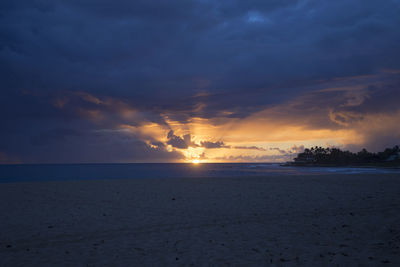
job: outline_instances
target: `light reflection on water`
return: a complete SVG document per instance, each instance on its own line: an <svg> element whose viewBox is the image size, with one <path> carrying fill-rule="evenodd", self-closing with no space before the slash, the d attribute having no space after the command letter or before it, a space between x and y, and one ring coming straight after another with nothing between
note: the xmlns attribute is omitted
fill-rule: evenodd
<svg viewBox="0 0 400 267"><path fill-rule="evenodd" d="M361 168L339 167L284 167L279 164L237 163L204 163L195 165L190 163L184 164L163 164L140 163L136 164L70 164L60 165L56 164L48 165L0 165L0 182L31 181L56 180L108 179L129 178L160 178L183 177L218 177L241 176L300 175L333 174L373 174L396 173L400 175L400 169L378 168Z"/></svg>

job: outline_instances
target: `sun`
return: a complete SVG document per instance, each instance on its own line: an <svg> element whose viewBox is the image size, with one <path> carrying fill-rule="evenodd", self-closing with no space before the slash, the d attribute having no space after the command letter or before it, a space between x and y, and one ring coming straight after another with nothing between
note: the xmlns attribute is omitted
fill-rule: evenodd
<svg viewBox="0 0 400 267"><path fill-rule="evenodd" d="M200 160L196 159L195 159L191 162L194 164L199 164L200 162Z"/></svg>

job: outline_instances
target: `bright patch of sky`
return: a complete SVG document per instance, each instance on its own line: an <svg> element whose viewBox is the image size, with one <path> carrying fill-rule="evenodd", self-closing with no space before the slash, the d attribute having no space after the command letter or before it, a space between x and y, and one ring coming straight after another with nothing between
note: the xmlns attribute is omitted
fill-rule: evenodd
<svg viewBox="0 0 400 267"><path fill-rule="evenodd" d="M265 16L259 12L257 11L249 11L247 17L247 21L250 23L264 23L269 21L269 19Z"/></svg>

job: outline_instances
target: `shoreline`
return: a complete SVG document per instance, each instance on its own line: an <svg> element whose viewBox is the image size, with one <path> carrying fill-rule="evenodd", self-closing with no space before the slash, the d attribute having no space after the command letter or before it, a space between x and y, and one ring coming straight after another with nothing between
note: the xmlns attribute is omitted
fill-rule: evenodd
<svg viewBox="0 0 400 267"><path fill-rule="evenodd" d="M292 162L288 163L280 164L280 166L285 167L329 167L348 168L370 168L389 169L399 169L400 171L400 166L398 165L393 166L381 165L350 165L330 164L309 164L293 163Z"/></svg>

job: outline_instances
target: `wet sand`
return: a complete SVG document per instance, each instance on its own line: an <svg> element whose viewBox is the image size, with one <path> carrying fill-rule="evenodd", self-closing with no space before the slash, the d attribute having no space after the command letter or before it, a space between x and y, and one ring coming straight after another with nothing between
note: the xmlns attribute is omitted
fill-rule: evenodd
<svg viewBox="0 0 400 267"><path fill-rule="evenodd" d="M151 179L99 180L21 183L0 183L0 266L226 266L400 266L400 175L374 175L271 176L265 177Z"/></svg>

